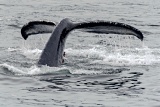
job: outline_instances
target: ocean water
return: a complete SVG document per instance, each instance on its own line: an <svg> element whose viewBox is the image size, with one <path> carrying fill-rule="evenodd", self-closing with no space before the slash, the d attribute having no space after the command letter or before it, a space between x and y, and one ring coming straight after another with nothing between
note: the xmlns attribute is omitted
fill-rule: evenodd
<svg viewBox="0 0 160 107"><path fill-rule="evenodd" d="M81 0L77 1L73 0L12 0L0 0L0 107L79 107L159 107L160 105L160 55L160 6L160 1L156 0L136 0L132 1L124 0L103 0L99 1L95 0ZM95 34L78 31L74 31L70 33L67 39L65 50L66 54L64 64L59 67L49 67L47 66L37 67L36 64L43 49L47 41L51 34L45 34L30 36L27 41L23 40L20 31L22 26L30 21L40 20L51 21L57 24L64 18L69 18L76 22L92 21L99 20L112 21L124 23L131 25L142 31L144 38L143 42L132 36L124 35L115 35L111 34L105 35Z"/></svg>

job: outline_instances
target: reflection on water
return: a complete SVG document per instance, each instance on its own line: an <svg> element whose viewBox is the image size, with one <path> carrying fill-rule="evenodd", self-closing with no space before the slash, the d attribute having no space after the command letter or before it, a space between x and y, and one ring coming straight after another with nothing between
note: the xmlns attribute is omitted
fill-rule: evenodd
<svg viewBox="0 0 160 107"><path fill-rule="evenodd" d="M98 74L88 75L84 74L78 75L77 74L71 75L56 75L58 76L52 75L44 76L40 77L40 81L42 81L51 83L51 84L44 87L37 87L39 88L32 87L28 87L27 90L33 92L43 92L47 91L47 92L56 90L57 91L62 91L71 92L69 91L76 92L92 92L104 94L110 92L114 93L113 94L129 96L133 96L135 95L142 94L144 89L146 88L140 86L142 82L139 79L142 74L143 76L143 73L137 72L129 72L131 70L122 68L123 69L110 69L108 73L102 74ZM124 70L130 73L128 73L124 75L122 74Z"/></svg>

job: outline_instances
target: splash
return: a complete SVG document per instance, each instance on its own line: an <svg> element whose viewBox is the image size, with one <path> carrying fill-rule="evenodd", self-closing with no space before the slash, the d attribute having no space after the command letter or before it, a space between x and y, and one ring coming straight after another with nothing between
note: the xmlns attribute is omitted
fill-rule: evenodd
<svg viewBox="0 0 160 107"><path fill-rule="evenodd" d="M30 61L28 66L20 66L26 64L23 58L25 57L22 58L23 62L21 63L20 61L20 65L15 65L15 62L13 62L13 65L4 63L0 65L0 67L7 69L8 71L13 73L16 75L28 75L59 74L99 74L104 73L104 71L108 72L107 69L109 67L116 67L137 66L142 66L155 65L160 63L160 49L158 48L149 48L143 44L142 43L142 47L135 48L135 46L131 46L131 43L128 42L127 44L123 41L122 45L119 40L119 42L112 42L110 40L106 41L100 41L100 43L92 45L83 45L85 46L80 45L72 47L65 49L66 55L64 59L65 59L65 64L60 67L54 67L42 66L40 67L36 66L36 61L38 60L42 50L36 47L36 48L31 45L26 44L19 48L8 48L7 52L10 52L19 53L27 58L27 61Z"/></svg>
<svg viewBox="0 0 160 107"><path fill-rule="evenodd" d="M139 66L148 65L152 65L160 63L160 49L152 49L147 47L139 48L119 48L118 50L118 48L111 51L108 50L103 48L94 48L96 47L89 49L75 49L69 48L65 50L68 55L68 56L75 57L80 59L81 58L90 60L90 64L104 64L114 66L136 66L141 65Z"/></svg>
<svg viewBox="0 0 160 107"><path fill-rule="evenodd" d="M10 47L6 50L9 52L16 52L21 54L30 59L38 59L42 51L42 50L36 48L34 49L29 48L25 47L17 48Z"/></svg>
<svg viewBox="0 0 160 107"><path fill-rule="evenodd" d="M27 49L25 48L22 50L22 54L28 58L31 59L38 59L42 51L42 50L35 48L37 49Z"/></svg>

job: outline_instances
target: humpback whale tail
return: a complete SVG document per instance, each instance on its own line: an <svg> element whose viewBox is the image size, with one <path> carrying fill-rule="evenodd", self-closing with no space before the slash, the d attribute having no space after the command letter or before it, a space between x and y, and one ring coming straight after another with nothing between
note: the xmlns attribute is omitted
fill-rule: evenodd
<svg viewBox="0 0 160 107"><path fill-rule="evenodd" d="M62 59L65 43L67 36L71 31L76 29L80 29L86 32L96 33L109 34L116 34L129 35L133 35L135 36L142 41L143 39L143 34L137 29L129 25L122 23L114 22L98 21L88 22L78 23L74 23L68 19L63 19L55 28L55 24L51 22L47 22L43 21L44 22L35 21L31 22L26 25L22 27L21 32L23 38L26 39L27 39L29 35L41 33L52 33L52 34L45 47L39 60L38 64L43 65L54 66L58 66L62 64Z"/></svg>

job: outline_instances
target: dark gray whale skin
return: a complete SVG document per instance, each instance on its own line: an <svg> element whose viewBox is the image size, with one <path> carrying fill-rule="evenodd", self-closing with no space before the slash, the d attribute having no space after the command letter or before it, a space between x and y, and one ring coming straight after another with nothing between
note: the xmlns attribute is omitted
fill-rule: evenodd
<svg viewBox="0 0 160 107"><path fill-rule="evenodd" d="M65 42L67 37L70 30L72 29L73 25L69 20L65 19L66 20L62 20L57 26L51 36L46 45L38 62L38 64L43 65L54 66L56 67L62 64L63 54L64 49L65 45Z"/></svg>
<svg viewBox="0 0 160 107"><path fill-rule="evenodd" d="M29 35L43 33L52 33L41 55L38 62L38 65L46 65L52 67L57 67L61 65L62 64L63 56L63 52L65 47L65 43L68 35L71 31L76 29L80 29L83 31L93 33L113 34L132 35L136 36L136 37L142 41L143 39L143 35L140 30L137 29L129 25L122 23L117 22L113 22L107 21L109 22L103 21L94 21L90 22L74 23L69 19L68 18L64 18L57 26L52 22L40 21L34 21L30 22L22 27L21 32L22 36L25 40L27 39Z"/></svg>

